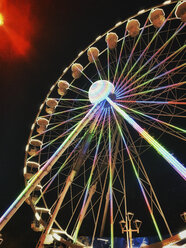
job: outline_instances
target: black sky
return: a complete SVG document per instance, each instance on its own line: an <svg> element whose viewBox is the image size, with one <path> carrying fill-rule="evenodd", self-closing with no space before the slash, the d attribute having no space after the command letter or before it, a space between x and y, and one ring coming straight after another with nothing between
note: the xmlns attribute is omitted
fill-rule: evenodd
<svg viewBox="0 0 186 248"><path fill-rule="evenodd" d="M1 121L2 125L1 134L0 179L0 216L18 195L24 187L24 179L22 174L24 162L24 153L31 126L38 111L39 107L49 90L52 84L56 81L63 70L77 55L82 50L90 44L96 37L115 25L118 21L126 19L137 12L141 9L150 7L151 5L161 3L162 1L139 0L125 1L108 1L104 0L94 1L90 0L84 1L38 0L27 0L31 6L33 18L37 19L36 26L37 31L32 39L32 49L28 57L19 57L14 60L7 60L0 57L1 113ZM32 220L32 211L25 203L7 225L2 232L5 241L2 248L32 248L36 243L39 236L30 229L30 224ZM171 183L175 186L166 190L166 181L160 181L156 187L160 192L162 187L163 194L168 194L169 198L166 203L166 208L170 208L169 217L176 215L176 229L183 230L183 224L178 215L184 210L184 194L180 190L183 185L178 176L173 177L173 173L170 171L170 180L175 179ZM182 204L178 206L176 199L183 197ZM15 1L15 7L21 7L20 1Z"/></svg>

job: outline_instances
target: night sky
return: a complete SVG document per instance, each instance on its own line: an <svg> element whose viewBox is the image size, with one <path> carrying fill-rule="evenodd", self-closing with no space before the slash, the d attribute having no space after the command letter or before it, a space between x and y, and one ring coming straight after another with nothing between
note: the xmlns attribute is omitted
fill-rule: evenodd
<svg viewBox="0 0 186 248"><path fill-rule="evenodd" d="M58 78L66 66L69 65L79 52L89 45L97 36L103 33L114 25L119 21L127 18L139 11L141 9L150 7L153 1L156 5L162 1L139 0L125 1L122 4L116 1L109 2L104 0L94 1L90 0L86 1L48 0L0 0L0 11L4 16L4 26L0 26L0 66L1 104L1 123L3 124L1 129L0 184L0 216L18 195L24 187L23 169L24 161L24 153L31 126L42 102L49 90L51 86ZM4 239L3 248L32 248L37 242L39 235L33 232L30 226L32 219L32 211L28 205L24 204L9 222L2 232ZM176 221L170 220L176 231L182 230L184 225L178 215L185 210L184 207L183 180L174 171L170 171L167 178L159 182L156 186L157 190L165 196L166 201L162 201L166 209L170 209L168 218L171 219L172 215ZM167 187L167 181L171 187ZM181 157L183 160L183 153Z"/></svg>

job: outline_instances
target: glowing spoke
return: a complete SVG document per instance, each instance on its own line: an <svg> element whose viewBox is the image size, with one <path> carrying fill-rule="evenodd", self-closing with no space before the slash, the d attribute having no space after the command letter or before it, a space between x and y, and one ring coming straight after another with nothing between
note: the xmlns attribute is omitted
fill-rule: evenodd
<svg viewBox="0 0 186 248"><path fill-rule="evenodd" d="M64 98L61 100L65 101L69 101L80 102L89 101L87 97L87 99L77 99L79 98L75 99L77 98L72 99L68 98Z"/></svg>
<svg viewBox="0 0 186 248"><path fill-rule="evenodd" d="M61 126L69 122L73 121L73 120L78 118L87 113L89 110L87 110L83 112L65 121L61 122L58 124L50 128L46 129L47 130L43 132L33 136L32 135L32 139L47 133L48 132L57 128L60 126Z"/></svg>
<svg viewBox="0 0 186 248"><path fill-rule="evenodd" d="M125 88L124 89L126 93L126 89L130 88L135 84L141 80L146 76L156 69L162 65L168 60L182 51L186 46L186 45L184 45L181 47L169 56L155 66L149 70L140 77L135 80L129 85L125 87L126 88L122 87L122 89ZM120 88L119 92L121 90ZM132 88L135 89L137 88Z"/></svg>
<svg viewBox="0 0 186 248"><path fill-rule="evenodd" d="M139 185L144 198L149 211L152 219L160 241L162 240L162 237L158 226L156 221L152 210L149 202L144 189L142 184L138 173L136 167L134 163L129 149L126 142L120 126L117 119L115 114L114 111L112 111L117 125L119 131L124 144L126 149L132 165L136 178L137 178L138 182Z"/></svg>
<svg viewBox="0 0 186 248"><path fill-rule="evenodd" d="M141 31L134 46L133 47L129 57L121 73L119 78L116 83L116 85L117 87L119 83L128 65L133 55L138 43L140 40L144 30L145 30L145 25L146 27L149 18L147 18L145 23L142 29L141 30Z"/></svg>
<svg viewBox="0 0 186 248"><path fill-rule="evenodd" d="M77 67L78 71L84 76L85 76L86 79L91 83L93 83L91 79L81 70ZM85 91L81 89L77 87L76 87L71 84L70 87L74 87L72 88L77 89L83 92ZM85 92L87 93L86 90Z"/></svg>
<svg viewBox="0 0 186 248"><path fill-rule="evenodd" d="M41 116L40 117L44 118L52 116L56 116L66 114L64 113L74 112L78 110L86 108L89 108L93 105L90 104L88 105L82 106L70 109L65 110L63 111L55 112L52 114L45 115Z"/></svg>
<svg viewBox="0 0 186 248"><path fill-rule="evenodd" d="M119 66L122 54L125 42L125 38L127 33L126 27L125 30L123 38L121 47L120 52L117 63L114 75L113 84L115 83L116 78L118 71Z"/></svg>
<svg viewBox="0 0 186 248"><path fill-rule="evenodd" d="M78 142L72 151L61 166L51 179L50 181L42 192L40 196L35 203L36 204L38 203L43 196L54 181L59 174L63 169L66 165L68 161L69 163L69 158L70 160L73 154L79 146L82 141L86 136L88 132L88 130L87 130Z"/></svg>
<svg viewBox="0 0 186 248"><path fill-rule="evenodd" d="M91 51L90 49L91 56L93 60L95 66L99 76L100 80L102 80L102 77L100 71L98 67L97 62L94 57L94 56Z"/></svg>
<svg viewBox="0 0 186 248"><path fill-rule="evenodd" d="M107 46L107 80L110 81L110 62L109 55L110 51L109 53L109 49Z"/></svg>
<svg viewBox="0 0 186 248"><path fill-rule="evenodd" d="M1 217L0 220L0 224L1 228L3 228L10 218L11 214L16 212L18 208L22 205L24 201L30 194L33 190L34 186L38 185L38 183L42 180L45 175L47 175L50 170L55 163L58 159L65 151L67 148L77 136L80 131L84 128L93 117L94 116L94 112L97 112L98 108L99 107L95 104L86 115L78 124L74 130L67 137L56 151L40 170L33 177L30 183L29 182L25 188L11 205Z"/></svg>
<svg viewBox="0 0 186 248"><path fill-rule="evenodd" d="M169 39L169 40L166 41L163 46L158 49L157 52L154 53L148 61L143 64L144 65L140 67L137 72L134 73L131 78L127 81L126 82L121 88L124 89L129 82L134 78L135 78L138 73L147 65L149 64L152 59L156 57L156 55L162 51L175 36L184 28L186 24L184 24L176 31L175 32ZM124 81L123 79L120 84L121 85Z"/></svg>
<svg viewBox="0 0 186 248"><path fill-rule="evenodd" d="M36 155L38 155L40 152L44 150L51 145L56 141L61 138L65 136L66 135L75 128L76 128L77 124L77 123L63 133L54 139L49 142L48 144L44 144L44 146L42 148L37 151ZM30 156L27 160L28 160L28 161L32 159L35 155Z"/></svg>
<svg viewBox="0 0 186 248"><path fill-rule="evenodd" d="M168 89L176 87L180 87L178 86L186 84L186 82L179 82L181 83L177 83L170 85L164 86L152 89L140 92L139 92L132 94L128 95L124 95L122 98L127 98L133 96L135 96L145 94L152 92L159 91L159 90ZM150 82L155 80L159 78L161 75L159 75L159 76L148 81L143 84L151 83Z"/></svg>
<svg viewBox="0 0 186 248"><path fill-rule="evenodd" d="M70 86L70 88L80 91L84 93L86 93L86 95L88 95L88 91L85 90L73 85L72 83ZM83 72L82 74L87 77L88 80L92 83L93 83Z"/></svg>
<svg viewBox="0 0 186 248"><path fill-rule="evenodd" d="M186 129L183 129L181 128L166 122L162 121L158 119L143 113L134 109L132 109L126 106L120 105L118 105L133 112L140 115L144 116L148 118L156 121L167 126L171 127L180 131L184 133L186 133Z"/></svg>
<svg viewBox="0 0 186 248"><path fill-rule="evenodd" d="M165 20L163 24L154 35L149 43L138 58L137 60L129 71L125 77L121 82L120 85L124 82L135 67L140 60L144 55L147 50L148 50L150 46L161 30L166 23L168 19L172 14L174 10L174 8ZM149 15L148 17L146 23L149 19Z"/></svg>
<svg viewBox="0 0 186 248"><path fill-rule="evenodd" d="M111 122L110 117L110 111L109 109L108 117L109 117L108 121L110 122L108 123L109 129L109 177L110 175L109 184L109 191L110 207L110 226L111 230L110 228L111 242L111 248L115 247L114 246L114 234L113 217L113 192L112 185L113 181L112 168L112 156L111 139L111 125L110 120Z"/></svg>
<svg viewBox="0 0 186 248"><path fill-rule="evenodd" d="M88 194L90 190L90 187L92 179L93 173L95 169L97 161L97 159L99 148L101 141L103 133L103 131L105 123L106 113L105 114L104 119L102 125L101 131L99 137L98 142L95 153L94 158L93 164L91 170L87 185L85 194L83 203L80 214L78 223L76 227L76 229L74 233L74 242L76 242L78 236L79 230L85 214L85 206L87 202Z"/></svg>
<svg viewBox="0 0 186 248"><path fill-rule="evenodd" d="M166 104L169 105L186 105L186 102L176 101L149 101L143 100L145 101L140 100L142 101L138 100L116 100L116 102L132 103L136 103L149 104L156 104L154 105L158 104L157 105L161 104L166 105Z"/></svg>
<svg viewBox="0 0 186 248"><path fill-rule="evenodd" d="M186 170L184 166L172 155L157 141L151 136L133 120L130 116L115 103L110 99L108 97L107 100L116 111L133 127L150 145L152 145L159 154L176 170L185 181L186 179Z"/></svg>

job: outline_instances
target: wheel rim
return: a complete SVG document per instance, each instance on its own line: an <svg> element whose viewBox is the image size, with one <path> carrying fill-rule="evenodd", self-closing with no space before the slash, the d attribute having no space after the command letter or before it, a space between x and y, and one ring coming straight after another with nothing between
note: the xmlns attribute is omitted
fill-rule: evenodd
<svg viewBox="0 0 186 248"><path fill-rule="evenodd" d="M183 41L184 25L174 14L176 7L175 3L164 6L166 13L166 24L157 29L147 20L150 10L136 16L140 21L142 27L138 36L130 37L126 30L127 21L123 22L100 37L79 55L63 73L59 80L54 84L41 107L31 131L25 159L25 182L28 183L28 161L36 162L42 167L60 145L87 113L92 106L88 97L89 88L93 82L104 79L112 82L115 86L116 97L115 102L146 130L150 133L155 131L156 139L160 140L169 135L179 140L185 141L185 130L178 125L185 116L185 111L183 107L185 103L183 90L184 82L184 45ZM46 228L47 219L51 217L59 198L64 190L68 180L74 180L65 193L63 202L57 213L53 227L65 231L64 237L68 236L76 242L79 232L86 235L86 228L90 223L94 223L90 232L93 239L103 231L101 227L106 203L103 200L110 191L110 206L111 226L110 231L111 239L114 238L113 229L117 230L120 219L125 219L127 214L126 189L126 169L124 165L134 164L133 169L138 169L137 180L146 199L147 206L151 202L161 214L170 235L170 231L143 164L141 158L150 147L119 115L106 105L106 101L102 101L96 115L71 144L40 183L41 187L34 191L28 201L33 208L35 213L39 214L39 222ZM76 62L85 64L87 49L96 45L100 50L99 59L92 62L85 65L82 72L80 67L76 72L82 76L72 80L71 67ZM116 32L119 38L116 49L110 50L104 42L107 33ZM61 79L69 82L69 88L66 95L62 97L58 94L58 84ZM57 105L52 114L46 113L47 102L49 98L57 100ZM49 124L45 131L38 133L38 120L42 118L48 120ZM34 147L30 142L34 140L42 141L42 146L37 146L37 155L29 154ZM153 220L154 225L160 239L161 235L157 222ZM38 171L32 168L31 174ZM149 207L152 219L154 215ZM78 167L75 163L83 163ZM50 210L44 214L44 209ZM145 187L146 182L150 190ZM72 170L76 175L71 175ZM122 131L118 132L120 127Z"/></svg>

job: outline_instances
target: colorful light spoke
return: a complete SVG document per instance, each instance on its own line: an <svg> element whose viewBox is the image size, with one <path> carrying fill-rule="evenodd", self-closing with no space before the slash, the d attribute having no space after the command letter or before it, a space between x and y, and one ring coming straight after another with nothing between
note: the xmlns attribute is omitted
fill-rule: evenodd
<svg viewBox="0 0 186 248"><path fill-rule="evenodd" d="M136 42L133 48L132 49L132 50L128 59L121 73L119 78L116 83L117 86L122 84L123 82L124 81L125 81L128 76L130 72L128 72L124 79L120 82L120 81L123 76L128 64L129 64L130 61L139 42L142 36L143 32L144 31L149 19L149 16L148 16L143 27L142 28L137 40L136 41Z"/></svg>
<svg viewBox="0 0 186 248"><path fill-rule="evenodd" d="M139 185L144 198L149 211L154 224L156 230L158 235L159 239L162 240L162 237L158 226L156 221L152 210L144 189L142 184L138 173L135 165L133 160L129 149L126 142L121 128L119 124L115 114L113 110L112 112L113 114L119 131L122 139L125 146L130 160L136 177L138 181L138 183Z"/></svg>
<svg viewBox="0 0 186 248"><path fill-rule="evenodd" d="M123 38L121 47L120 52L117 63L115 71L113 80L113 84L115 84L116 77L118 73L118 70L121 58L124 46L125 42L125 38L127 33L126 27L125 30Z"/></svg>
<svg viewBox="0 0 186 248"><path fill-rule="evenodd" d="M55 174L51 180L47 185L43 191L42 192L42 193L35 203L36 205L44 195L45 193L55 180L56 178L66 165L71 157L72 157L73 154L77 149L86 136L88 132L88 130L87 130L75 146L74 148L67 158L64 162L60 167L58 171Z"/></svg>
<svg viewBox="0 0 186 248"><path fill-rule="evenodd" d="M164 104L173 105L186 105L186 102L178 101L154 101L138 100L116 100L116 102L132 103L136 103L149 104L155 104L159 105L161 104L166 105Z"/></svg>
<svg viewBox="0 0 186 248"><path fill-rule="evenodd" d="M132 82L127 86L126 87L122 86L122 90L124 87L125 92L125 94L127 89L132 87L135 84L141 80L146 76L162 65L173 57L178 55L181 51L183 51L186 46L186 45L184 45L178 49L169 56L156 65L141 76L137 78L137 79ZM121 88L120 90L118 86L118 92L122 91L121 90ZM131 89L136 89L137 87L133 88ZM141 88L141 85L140 86Z"/></svg>
<svg viewBox="0 0 186 248"><path fill-rule="evenodd" d="M89 110L89 111L84 118L80 121L76 127L68 136L56 151L51 157L39 171L33 176L31 181L29 182L25 188L16 199L10 206L2 216L1 215L0 222L1 228L3 228L6 223L9 219L8 217L13 215L16 212L17 208L21 206L28 197L33 190L33 184L37 185L46 174L50 171L49 167L52 167L55 162L62 153L66 150L68 146L75 138L78 134L83 128L94 116L94 112L97 112L98 108L96 104Z"/></svg>
<svg viewBox="0 0 186 248"><path fill-rule="evenodd" d="M110 110L109 108L108 118L109 116L108 120L109 124L108 122L109 131L108 129L109 133L108 135L109 137L109 148L108 146L109 152L109 191L110 207L110 226L111 242L111 248L115 247L114 246L114 229L113 212L113 184L112 161L112 155L111 138L111 123Z"/></svg>
<svg viewBox="0 0 186 248"><path fill-rule="evenodd" d="M125 111L121 109L118 105L108 98L107 99L107 100L116 111L139 133L150 145L152 145L159 154L176 170L185 181L186 179L186 168L172 155L157 141L134 121Z"/></svg>
<svg viewBox="0 0 186 248"><path fill-rule="evenodd" d="M148 84L152 82L165 76L166 75L168 75L176 70L181 69L179 68L184 68L186 64L185 62L184 64L183 64L168 71L157 76L152 78L145 82L127 91L124 91L124 93L120 94L119 97L123 97L124 96L128 93L135 90ZM137 95L139 94L146 93L150 92L164 89L172 87L179 86L186 83L186 82L179 82L181 83L177 83L170 85L168 85L152 89L144 91L145 92L139 92L134 94L128 95L127 94L127 98L129 96L133 96L137 94Z"/></svg>
<svg viewBox="0 0 186 248"><path fill-rule="evenodd" d="M171 13L170 13L166 20L165 20L163 24L154 35L151 40L143 51L140 55L137 60L133 65L127 74L121 82L120 85L122 85L123 81L124 83L127 78L129 74L130 74L137 64L141 59L144 55L145 53L149 48L151 44L155 39L163 27L166 23L167 19L168 21L169 16L171 16ZM149 15L146 22L146 24L149 18ZM125 86L126 85L122 86L125 87ZM143 29L145 26L144 24L144 26Z"/></svg>
<svg viewBox="0 0 186 248"><path fill-rule="evenodd" d="M99 148L101 141L105 124L106 112L105 110L104 119L102 123L102 128L99 136L98 143L96 149L92 166L89 178L87 183L86 190L84 198L82 207L80 213L78 224L77 223L76 229L74 233L74 242L76 242L78 235L80 227L84 217L85 211L84 213L86 203L87 201L88 194L90 190L90 186L92 181L92 179L96 164L97 164L97 159ZM93 131L89 137L88 143L90 143L91 140L94 134L94 132ZM97 123L97 127L100 124L100 123ZM102 120L98 121L100 122ZM87 147L86 145L85 147ZM102 114L103 116L103 113Z"/></svg>
<svg viewBox="0 0 186 248"><path fill-rule="evenodd" d="M133 112L146 117L150 119L155 120L155 121L163 124L178 130L184 133L186 133L186 129L183 129L181 128L166 122L162 121L161 120L148 115L134 109L130 108L126 106L124 106L120 104L117 105L120 106L131 111L132 112Z"/></svg>
<svg viewBox="0 0 186 248"><path fill-rule="evenodd" d="M107 46L107 78L109 82L110 80L110 57L109 59L110 55L109 49Z"/></svg>
<svg viewBox="0 0 186 248"><path fill-rule="evenodd" d="M186 24L184 23L181 27L177 29L173 35L161 46L163 47L161 47L149 58L147 62L142 65L130 78L130 79L126 81L124 85L121 86L122 89L124 89L128 83L132 81L133 79L134 78L135 78L137 74L142 71L144 67L145 67L166 47L173 38L184 28ZM125 82L123 81L123 79L121 83Z"/></svg>
<svg viewBox="0 0 186 248"><path fill-rule="evenodd" d="M91 51L90 51L93 61L97 71L98 75L99 75L99 79L102 80L102 76L100 70L99 70L97 62L94 57Z"/></svg>
<svg viewBox="0 0 186 248"><path fill-rule="evenodd" d="M160 91L166 89L168 89L181 86L182 85L186 84L186 82L180 82L178 83L177 83L169 85L158 87L156 88L143 91L128 95L126 95L122 96L123 97L121 98L127 98L133 96L141 95L146 94L151 92ZM148 83L153 81L157 79L159 77L155 77L157 78L154 78L144 83ZM120 96L118 97L121 97L121 94Z"/></svg>

